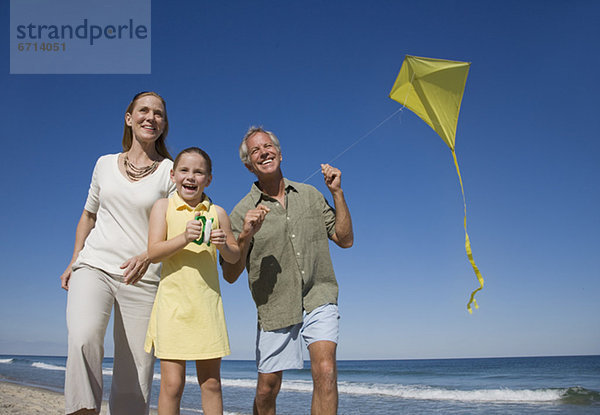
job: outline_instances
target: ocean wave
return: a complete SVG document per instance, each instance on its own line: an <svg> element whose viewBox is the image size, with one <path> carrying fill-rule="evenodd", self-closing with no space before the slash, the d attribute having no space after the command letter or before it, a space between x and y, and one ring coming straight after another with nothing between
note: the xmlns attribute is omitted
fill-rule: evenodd
<svg viewBox="0 0 600 415"><path fill-rule="evenodd" d="M10 358L8 359L0 359L0 363L4 364L8 364L13 363L14 359Z"/></svg>
<svg viewBox="0 0 600 415"><path fill-rule="evenodd" d="M256 379L230 379L222 378L221 382L223 386L232 387L247 388L254 389L256 386ZM185 378L186 384L196 384L198 381L196 376L188 375ZM161 381L161 374L156 372L153 376L153 380L157 381ZM310 382L310 387L307 391L312 391L312 382Z"/></svg>
<svg viewBox="0 0 600 415"><path fill-rule="evenodd" d="M515 389L502 388L466 390L434 387L422 385L381 384L339 381L338 386L339 394L390 397L395 398L419 400L451 401L496 403L547 403L556 402L579 405L596 405L600 403L600 393L580 387L561 388ZM312 393L313 385L311 380L287 380L283 382L281 389L287 391L305 393ZM256 380L252 378L222 378L222 386L252 389L256 388ZM31 363L31 366L44 370L65 371L65 367L37 361ZM186 383L191 384L197 383L197 377L189 375L186 379ZM103 375L113 376L113 369L109 367L102 370ZM9 364L13 363L15 359L0 359L0 363ZM161 381L160 373L154 373L154 381Z"/></svg>
<svg viewBox="0 0 600 415"><path fill-rule="evenodd" d="M417 385L413 386L397 385L388 385L376 384L368 386L344 383L340 385L340 390L344 393L363 395L379 395L397 397L405 399L431 400L452 401L477 402L550 402L560 400L566 389L556 389L518 390L499 388L501 389L488 389L468 390L446 389Z"/></svg>
<svg viewBox="0 0 600 415"><path fill-rule="evenodd" d="M201 414L204 412L201 410L202 409L181 407L180 409L181 411L185 411L187 413L197 413ZM238 412L231 412L225 411L224 410L223 415L243 415L242 413Z"/></svg>
<svg viewBox="0 0 600 415"><path fill-rule="evenodd" d="M562 401L565 403L577 405L596 405L600 404L600 393L596 391L586 389L578 386L579 387L574 387L568 388L562 396Z"/></svg>
<svg viewBox="0 0 600 415"><path fill-rule="evenodd" d="M187 413L191 413L189 412L203 414L204 412L200 409L195 408L191 408L181 407L180 409L181 411L185 411ZM237 412L233 412L223 411L223 415L243 415L243 413Z"/></svg>
<svg viewBox="0 0 600 415"><path fill-rule="evenodd" d="M222 385L230 387L236 387L253 389L256 388L256 379L222 379ZM284 384L285 386L285 381Z"/></svg>
<svg viewBox="0 0 600 415"><path fill-rule="evenodd" d="M31 366L42 369L49 370L57 370L64 371L67 369L63 366L58 366L41 362L32 362Z"/></svg>
<svg viewBox="0 0 600 415"><path fill-rule="evenodd" d="M194 408L190 408L182 407L180 409L181 411L197 413L203 413L203 411L199 409ZM223 414L225 415L225 413Z"/></svg>
<svg viewBox="0 0 600 415"><path fill-rule="evenodd" d="M509 389L505 388L466 390L438 388L420 385L375 384L344 382L338 382L338 389L340 394L357 395L384 396L406 399L421 400L453 401L499 403L547 403L556 402L588 404L600 401L600 394L583 388L556 388L534 389ZM295 392L302 392L311 393L313 388L312 381L308 380L285 380L280 389ZM231 387L256 388L256 381L252 379L222 379L222 385ZM195 378L189 376L186 380L190 382L196 382Z"/></svg>
<svg viewBox="0 0 600 415"><path fill-rule="evenodd" d="M31 366L40 369L58 371L66 371L66 367L64 366L59 366L42 362L36 362L31 362ZM102 374L108 376L112 376L113 374L113 369L111 368L103 368L102 370Z"/></svg>

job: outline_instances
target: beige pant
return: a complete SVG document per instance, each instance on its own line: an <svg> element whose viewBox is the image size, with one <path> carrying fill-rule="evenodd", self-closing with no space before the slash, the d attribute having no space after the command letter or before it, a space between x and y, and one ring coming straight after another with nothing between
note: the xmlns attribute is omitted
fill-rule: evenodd
<svg viewBox="0 0 600 415"><path fill-rule="evenodd" d="M67 310L68 346L68 353L65 384L65 394L66 414L72 413L84 408L100 410L103 390L102 363L104 355L104 337L113 306L114 306L114 361L108 413L114 415L140 415L149 413L149 403L155 358L144 351L145 336L158 284L139 282L134 285L127 285L121 282L123 277L109 274L94 268L82 267L74 270L69 283Z"/></svg>

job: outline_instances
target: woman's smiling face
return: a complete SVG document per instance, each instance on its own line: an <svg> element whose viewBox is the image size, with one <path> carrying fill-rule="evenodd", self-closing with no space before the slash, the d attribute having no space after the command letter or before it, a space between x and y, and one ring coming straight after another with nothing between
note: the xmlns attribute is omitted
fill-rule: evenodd
<svg viewBox="0 0 600 415"><path fill-rule="evenodd" d="M138 99L135 103L131 113L126 113L125 120L127 125L131 127L133 137L144 142L154 142L160 137L164 130L166 122L165 117L165 109L161 100L155 96L151 95L146 95Z"/></svg>

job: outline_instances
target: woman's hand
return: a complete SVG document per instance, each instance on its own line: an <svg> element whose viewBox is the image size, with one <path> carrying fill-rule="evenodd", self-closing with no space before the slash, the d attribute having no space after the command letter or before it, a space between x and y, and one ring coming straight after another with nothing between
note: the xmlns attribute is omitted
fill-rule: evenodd
<svg viewBox="0 0 600 415"><path fill-rule="evenodd" d="M120 268L125 270L123 272L124 282L127 284L134 284L138 282L145 274L149 266L150 262L148 257L147 252L141 254L131 258L121 265Z"/></svg>
<svg viewBox="0 0 600 415"><path fill-rule="evenodd" d="M72 265L71 262L60 277L61 281L61 287L66 290L68 291L69 287L69 283L72 273Z"/></svg>
<svg viewBox="0 0 600 415"><path fill-rule="evenodd" d="M75 242L73 254L70 263L60 277L61 281L61 287L68 291L69 287L69 283L72 273L72 265L76 260L81 250L83 249L85 241L95 225L97 217L96 214L84 209L81 216L76 229Z"/></svg>

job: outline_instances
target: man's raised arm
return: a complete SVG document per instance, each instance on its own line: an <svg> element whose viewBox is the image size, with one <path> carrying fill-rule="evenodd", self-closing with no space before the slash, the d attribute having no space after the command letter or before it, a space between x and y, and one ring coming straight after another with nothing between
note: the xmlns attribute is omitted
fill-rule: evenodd
<svg viewBox="0 0 600 415"><path fill-rule="evenodd" d="M325 182L332 195L336 214L335 232L331 239L339 246L343 248L350 248L353 244L353 228L350 214L341 185L341 171L327 164L322 164L321 167Z"/></svg>

